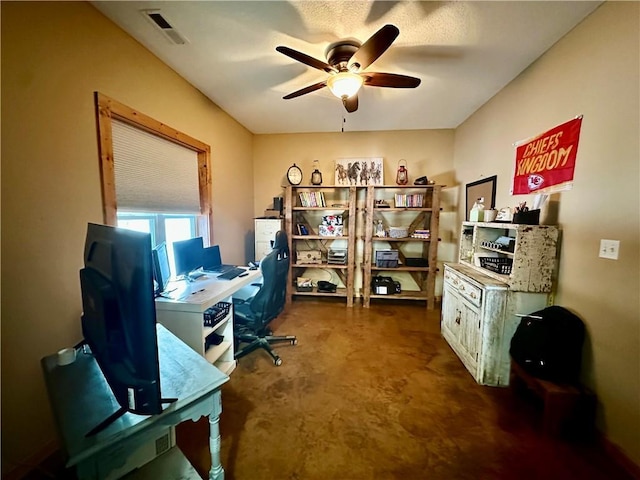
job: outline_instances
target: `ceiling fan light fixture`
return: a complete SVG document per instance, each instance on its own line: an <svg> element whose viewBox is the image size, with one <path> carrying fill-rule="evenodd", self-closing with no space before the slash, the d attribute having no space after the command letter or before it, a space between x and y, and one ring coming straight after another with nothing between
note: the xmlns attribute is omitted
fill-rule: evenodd
<svg viewBox="0 0 640 480"><path fill-rule="evenodd" d="M342 99L351 97L357 93L363 84L363 78L359 75L348 71L344 71L330 76L327 80L327 86L335 97Z"/></svg>

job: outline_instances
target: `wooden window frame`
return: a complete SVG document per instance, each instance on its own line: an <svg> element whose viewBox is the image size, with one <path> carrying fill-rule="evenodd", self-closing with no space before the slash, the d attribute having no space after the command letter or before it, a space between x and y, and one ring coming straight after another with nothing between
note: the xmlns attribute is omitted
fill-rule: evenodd
<svg viewBox="0 0 640 480"><path fill-rule="evenodd" d="M184 147L193 150L197 153L200 208L200 214L198 218L198 231L207 245L213 237L212 227L211 186L210 146L96 91L94 95L96 111L96 118L98 129L98 139L102 197L103 203L103 220L106 225L117 226L117 205L116 196L112 128L112 119L116 119L141 129Z"/></svg>

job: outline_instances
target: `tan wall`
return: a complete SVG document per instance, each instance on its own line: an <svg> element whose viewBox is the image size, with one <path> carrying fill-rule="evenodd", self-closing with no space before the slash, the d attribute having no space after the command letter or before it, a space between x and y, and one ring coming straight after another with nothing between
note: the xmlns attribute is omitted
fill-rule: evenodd
<svg viewBox="0 0 640 480"><path fill-rule="evenodd" d="M252 236L253 192L252 137L250 133L90 5L83 2L2 2L2 208L2 281L4 287L2 303L2 472L6 472L53 440L55 435L40 366L40 358L81 340L80 322L81 302L78 276L87 222L102 222L102 217L93 91L99 91L212 146L215 240L223 245L226 259L239 263L247 260L246 246ZM247 179L239 192L237 178Z"/></svg>
<svg viewBox="0 0 640 480"><path fill-rule="evenodd" d="M531 197L510 197L509 190L514 156L513 143L540 133L580 114L584 114L573 190L554 195L557 220L563 232L558 291L555 302L574 311L586 322L587 334L583 363L583 380L597 392L599 402L598 425L627 455L640 465L640 382L639 237L640 233L639 212L639 113L640 5L636 2L607 2L584 21L457 129L455 143L455 171L461 185L476 180L482 175L498 175L497 206L512 206ZM604 238L621 240L620 259L615 261L598 258L599 241ZM461 202L459 216L464 215Z"/></svg>
<svg viewBox="0 0 640 480"><path fill-rule="evenodd" d="M303 184L309 184L314 160L318 159L323 178L323 185L334 185L334 166L336 158L363 157L382 157L384 161L384 184L394 184L399 160L406 159L410 183L420 176L426 175L437 183L449 186L443 193L443 211L441 216L439 254L440 262L453 260L455 256L455 245L451 244L456 225L455 207L457 203L454 172L452 167L453 151L453 130L415 130L405 131L325 133L258 135L254 137L254 165L255 215L259 216L272 206L273 197L283 195L283 189L278 186L287 185L286 170L294 163L301 167L303 174ZM441 281L437 281L436 295L441 295Z"/></svg>
<svg viewBox="0 0 640 480"><path fill-rule="evenodd" d="M318 158L326 183L332 183L333 160L340 157L381 156L385 159L385 183L392 183L399 158L408 159L411 180L423 173L446 186L439 259L454 260L457 226L464 213L453 206L464 204L464 184L497 173L499 207L516 203L508 194L514 143L580 114L585 114L574 190L557 196L558 218L564 234L557 303L575 310L586 320L589 338L585 354L584 380L596 390L600 401L599 426L634 459L640 463L639 307L638 138L638 3L607 3L455 131L455 155L453 131L263 135L253 136L87 3L2 3L2 118L3 132L2 219L4 251L2 269L4 323L2 329L2 473L44 447L55 437L38 359L80 339L80 293L78 279L86 222L102 220L92 92L96 90L211 145L214 176L214 241L221 243L230 262L242 263L253 254L251 219L271 206L272 197L280 195L286 169L296 161L309 179L313 159ZM616 262L596 258L599 238L621 239L621 259Z"/></svg>

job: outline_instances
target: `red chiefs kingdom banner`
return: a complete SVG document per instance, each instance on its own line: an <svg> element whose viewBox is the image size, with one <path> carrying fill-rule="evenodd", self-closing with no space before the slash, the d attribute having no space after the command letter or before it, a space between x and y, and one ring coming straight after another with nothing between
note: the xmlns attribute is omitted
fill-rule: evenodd
<svg viewBox="0 0 640 480"><path fill-rule="evenodd" d="M512 195L539 193L546 194L572 188L575 164L582 120L582 115L524 142L519 144L516 149L515 171L512 189Z"/></svg>

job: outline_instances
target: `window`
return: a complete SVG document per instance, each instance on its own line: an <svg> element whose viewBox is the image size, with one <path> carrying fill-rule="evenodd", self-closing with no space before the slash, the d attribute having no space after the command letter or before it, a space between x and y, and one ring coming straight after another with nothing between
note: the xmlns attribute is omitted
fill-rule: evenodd
<svg viewBox="0 0 640 480"><path fill-rule="evenodd" d="M188 215L152 213L117 212L117 226L133 230L152 234L152 243L154 247L162 242L166 242L167 246L167 251L172 272L175 272L175 266L173 248L173 242L177 241L184 240L198 236L196 215Z"/></svg>
<svg viewBox="0 0 640 480"><path fill-rule="evenodd" d="M212 211L210 202L211 190L210 147L205 144L97 92L95 98L98 122L104 222L108 225L116 225L152 233L154 245L166 240L171 260L172 256L171 244L175 241L202 235L205 245L211 244ZM128 184L129 179L138 175L146 182L150 173L148 166L142 166L140 171L132 170L123 177L121 171L116 172L114 157L114 133L121 140L123 133L133 133L134 137L142 139L142 143L133 143L133 154L137 154L136 148L146 151L158 143L166 150L187 150L192 153L193 165L185 163L191 183L189 189L194 196L166 192L175 187L175 175L168 173L157 175L157 168L153 169L154 178L146 183L152 183L158 194L154 195L153 191L138 195L142 189ZM184 161L179 152L171 152L162 159L154 152L150 158L156 159L165 169L160 172L170 172L173 167L171 160L176 157L176 162ZM130 146L125 136L124 149L118 150L123 144L120 140L117 148L119 155ZM121 190L116 196L116 182L119 177ZM122 195L122 189L128 189L133 195ZM179 167L180 175L184 168ZM121 180L126 177L127 183Z"/></svg>

